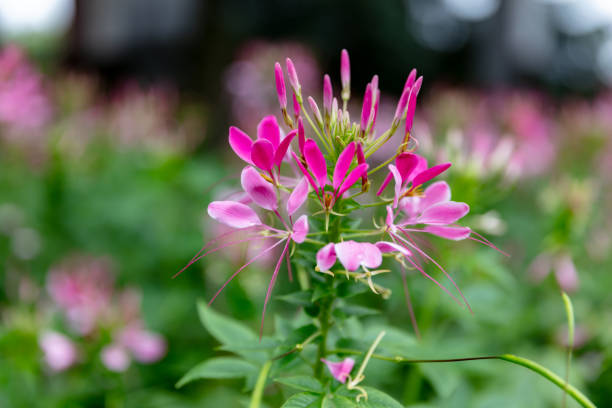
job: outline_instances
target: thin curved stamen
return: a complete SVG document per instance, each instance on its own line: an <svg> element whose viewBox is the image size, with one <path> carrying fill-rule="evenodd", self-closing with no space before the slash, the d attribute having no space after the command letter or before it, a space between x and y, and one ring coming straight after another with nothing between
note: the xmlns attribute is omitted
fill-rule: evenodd
<svg viewBox="0 0 612 408"><path fill-rule="evenodd" d="M477 242L479 242L491 248L496 250L507 257L511 256L507 253L503 251L490 242L490 241L480 234L471 229L470 228L471 233L477 236L480 240L472 237L468 237L468 238Z"/></svg>
<svg viewBox="0 0 612 408"><path fill-rule="evenodd" d="M467 300L460 289L456 283L448 273L436 261L423 251L417 246L411 243L406 242L423 256L429 260L437 266L452 283L459 293L461 297L465 303L469 311L473 314L473 311ZM401 229L405 236L409 238L408 234Z"/></svg>
<svg viewBox="0 0 612 408"><path fill-rule="evenodd" d="M214 295L209 302L208 305L212 304L216 298L232 279L236 277L240 272L256 260L265 254L270 251L281 243L288 238L283 238L271 246L267 248L252 258L245 264L242 266L235 272L229 278Z"/></svg>
<svg viewBox="0 0 612 408"><path fill-rule="evenodd" d="M272 290L274 286L282 261L287 251L290 241L288 238L285 246L281 255L278 260L267 290L266 297L264 303L262 315L262 319L260 327L260 340L263 333L263 328L265 316L267 305L271 296ZM279 243L283 241L282 239Z"/></svg>
<svg viewBox="0 0 612 408"><path fill-rule="evenodd" d="M418 339L422 338L421 337L416 318L414 310L412 304L408 286L405 267L401 263L401 276L405 297L406 304L409 311L409 314L413 328Z"/></svg>

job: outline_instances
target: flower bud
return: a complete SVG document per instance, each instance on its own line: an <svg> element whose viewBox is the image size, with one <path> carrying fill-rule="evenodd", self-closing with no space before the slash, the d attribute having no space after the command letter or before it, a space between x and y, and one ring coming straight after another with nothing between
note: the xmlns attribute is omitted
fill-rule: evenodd
<svg viewBox="0 0 612 408"><path fill-rule="evenodd" d="M308 100L310 107L314 114L319 126L323 127L323 119L320 111L314 99L310 96L309 95Z"/></svg>
<svg viewBox="0 0 612 408"><path fill-rule="evenodd" d="M301 98L301 88L296 70L294 65L291 59L287 57L286 61L286 65L289 78L289 81L299 101Z"/></svg>
<svg viewBox="0 0 612 408"><path fill-rule="evenodd" d="M324 110L328 115L330 111L331 113L332 103L333 93L331 81L329 75L325 74L324 79L323 90Z"/></svg>
<svg viewBox="0 0 612 408"><path fill-rule="evenodd" d="M274 67L275 75L276 87L279 103L282 109L287 109L287 98L285 85L282 68L278 62L276 62Z"/></svg>
<svg viewBox="0 0 612 408"><path fill-rule="evenodd" d="M406 134L409 134L412 128L413 122L416 106L416 99L418 95L422 82L423 78L421 75L416 81L411 89L409 98L408 103L406 121L406 125L405 130Z"/></svg>
<svg viewBox="0 0 612 408"><path fill-rule="evenodd" d="M364 96L363 105L362 104L361 123L360 121L362 131L365 135L367 125L370 117L372 105L372 87L371 83L368 83Z"/></svg>
<svg viewBox="0 0 612 408"><path fill-rule="evenodd" d="M358 165L366 162L365 157L362 146L360 142L358 142L356 152ZM362 176L362 191L366 192L368 188L369 190L369 183L367 173L367 171L365 171Z"/></svg>
<svg viewBox="0 0 612 408"><path fill-rule="evenodd" d="M331 111L331 123L334 124L338 121L339 114L338 103L337 99L335 98L333 98L332 106Z"/></svg>
<svg viewBox="0 0 612 408"><path fill-rule="evenodd" d="M405 83L404 89L402 90L406 91L411 89L414 84L416 77L417 72L416 69L412 69Z"/></svg>
<svg viewBox="0 0 612 408"><path fill-rule="evenodd" d="M341 53L341 65L340 69L341 73L342 93L342 100L347 101L350 97L350 65L349 56L347 50L343 49Z"/></svg>
<svg viewBox="0 0 612 408"><path fill-rule="evenodd" d="M300 116L298 119L298 142L299 150L302 156L304 155L305 136L305 132L302 118Z"/></svg>
<svg viewBox="0 0 612 408"><path fill-rule="evenodd" d="M296 120L297 121L300 116L301 110L300 104L299 103L296 97L295 92L292 96L293 100L293 106L294 116Z"/></svg>

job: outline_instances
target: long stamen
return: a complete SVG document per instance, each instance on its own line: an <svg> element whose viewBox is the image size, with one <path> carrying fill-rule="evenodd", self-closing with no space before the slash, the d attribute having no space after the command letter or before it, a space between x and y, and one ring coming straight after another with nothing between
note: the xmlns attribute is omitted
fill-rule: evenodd
<svg viewBox="0 0 612 408"><path fill-rule="evenodd" d="M284 241L287 238L283 238L271 246L267 248L252 258L247 263L240 267L237 271L233 273L230 277L221 287L215 294L211 299L208 304L212 304L216 298L232 279L236 277L240 272L256 260L265 254L270 251Z"/></svg>
<svg viewBox="0 0 612 408"><path fill-rule="evenodd" d="M416 319L415 313L413 308L409 291L406 275L406 271L404 265L400 264L401 268L401 275L403 287L404 288L405 300L408 308L411 321L414 330L416 335L419 340L421 339L420 333Z"/></svg>
<svg viewBox="0 0 612 408"><path fill-rule="evenodd" d="M465 303L469 311L473 314L473 311L467 300L460 289L456 283L452 278L436 261L423 251L419 247L415 245L410 243L409 245L419 252L423 256L429 260L437 266L452 283L459 293L461 297ZM409 235L401 229L400 229L405 236L409 237Z"/></svg>
<svg viewBox="0 0 612 408"><path fill-rule="evenodd" d="M286 237L287 241L279 259L277 263L268 287L264 303L262 315L262 319L260 327L260 341L263 333L263 328L266 310L267 305L270 298L271 294L273 288L283 259L287 251L290 241ZM281 243L284 239L278 242Z"/></svg>
<svg viewBox="0 0 612 408"><path fill-rule="evenodd" d="M471 233L477 236L480 240L472 237L468 237L468 238L477 242L479 242L496 250L507 257L511 256L497 247L493 244L487 239L485 237L471 229Z"/></svg>

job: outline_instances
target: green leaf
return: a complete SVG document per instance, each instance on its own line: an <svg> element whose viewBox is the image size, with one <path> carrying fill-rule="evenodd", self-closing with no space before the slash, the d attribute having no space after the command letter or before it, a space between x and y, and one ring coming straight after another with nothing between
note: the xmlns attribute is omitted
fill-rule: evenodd
<svg viewBox="0 0 612 408"><path fill-rule="evenodd" d="M301 391L307 391L315 393L323 393L323 387L321 383L316 379L312 377L306 376L293 376L291 377L276 378L274 381Z"/></svg>
<svg viewBox="0 0 612 408"><path fill-rule="evenodd" d="M368 397L367 400L361 398L359 402L354 406L361 408L403 408L403 406L392 397L383 392L373 388L364 386L363 388L367 393ZM359 391L352 391L342 387L337 392L338 395L344 396L353 400L359 395Z"/></svg>
<svg viewBox="0 0 612 408"><path fill-rule="evenodd" d="M323 401L322 408L356 408L360 406L354 400L340 395L324 396Z"/></svg>
<svg viewBox="0 0 612 408"><path fill-rule="evenodd" d="M355 316L359 317L375 315L380 314L379 310L359 305L348 304L340 305L334 309L334 312L338 312L337 311L346 316Z"/></svg>
<svg viewBox="0 0 612 408"><path fill-rule="evenodd" d="M207 360L197 365L190 370L177 382L176 387L179 388L190 382L199 379L219 379L238 378L245 377L255 372L257 367L241 359L233 357L219 357Z"/></svg>
<svg viewBox="0 0 612 408"><path fill-rule="evenodd" d="M295 292L277 297L277 298L286 302L292 304L300 306L307 306L311 305L312 290L308 290L306 291L301 291Z"/></svg>
<svg viewBox="0 0 612 408"><path fill-rule="evenodd" d="M228 317L222 315L216 312L200 299L197 304L198 313L201 321L204 326L217 340L225 345L238 345L253 341L258 341L257 335L250 329L244 325Z"/></svg>
<svg viewBox="0 0 612 408"><path fill-rule="evenodd" d="M315 405L321 402L321 397L317 395L308 393L300 393L292 396L283 404L281 408L307 408L321 406L319 405Z"/></svg>

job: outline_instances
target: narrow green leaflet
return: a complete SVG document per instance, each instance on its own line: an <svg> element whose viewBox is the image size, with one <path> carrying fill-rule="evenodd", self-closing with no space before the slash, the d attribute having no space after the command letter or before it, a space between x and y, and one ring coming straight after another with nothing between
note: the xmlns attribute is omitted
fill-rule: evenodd
<svg viewBox="0 0 612 408"><path fill-rule="evenodd" d="M322 408L358 408L359 406L354 399L350 399L350 398L339 395L328 395L323 398L322 404Z"/></svg>
<svg viewBox="0 0 612 408"><path fill-rule="evenodd" d="M197 365L190 370L177 382L176 387L179 388L190 382L200 379L218 379L239 378L248 376L256 372L257 368L253 365L241 359L233 357L220 357L207 360Z"/></svg>
<svg viewBox="0 0 612 408"><path fill-rule="evenodd" d="M300 393L292 396L283 404L281 408L301 408L320 407L321 399L319 395L308 393Z"/></svg>
<svg viewBox="0 0 612 408"><path fill-rule="evenodd" d="M324 391L321 383L316 379L312 377L306 376L293 376L291 377L275 378L277 379L273 380L279 383L301 391L307 391L315 393L321 393Z"/></svg>
<svg viewBox="0 0 612 408"><path fill-rule="evenodd" d="M363 398L353 406L360 408L403 408L402 405L390 396L383 392L370 387L364 386L363 389L367 392L368 396L367 401ZM337 392L337 394L348 398L355 401L357 395L359 395L359 391L352 391L342 387Z"/></svg>
<svg viewBox="0 0 612 408"><path fill-rule="evenodd" d="M200 299L197 304L198 313L201 321L204 326L217 340L225 345L242 344L252 341L258 342L258 336L250 329L244 325L232 319L222 315L216 312Z"/></svg>

